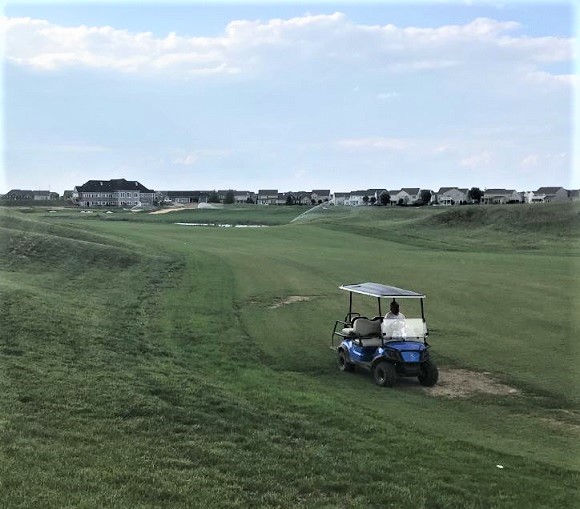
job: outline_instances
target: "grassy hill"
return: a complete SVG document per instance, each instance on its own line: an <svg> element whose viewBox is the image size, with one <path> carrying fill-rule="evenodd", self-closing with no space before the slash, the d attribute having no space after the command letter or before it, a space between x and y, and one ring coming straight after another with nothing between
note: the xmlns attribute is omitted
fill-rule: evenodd
<svg viewBox="0 0 580 509"><path fill-rule="evenodd" d="M304 209L280 207L187 211L187 221L269 224L274 226L256 229L176 226L172 214L81 215L72 211L27 213L0 210L0 506L9 507L441 507L576 507L578 503L580 404L577 388L578 333L578 208L569 206L521 207L319 209L290 224ZM332 325L345 314L349 297L337 288L340 284L374 280L425 292L431 343L442 372L441 390L426 390L410 380L391 390L378 389L366 373L340 374L329 346Z"/></svg>

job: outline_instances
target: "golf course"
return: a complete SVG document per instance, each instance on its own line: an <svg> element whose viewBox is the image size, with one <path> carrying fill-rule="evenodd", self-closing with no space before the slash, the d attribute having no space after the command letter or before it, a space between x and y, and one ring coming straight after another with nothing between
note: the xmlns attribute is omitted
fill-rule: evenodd
<svg viewBox="0 0 580 509"><path fill-rule="evenodd" d="M156 214L122 211L0 207L0 507L11 508L337 508L571 508L580 507L580 302L580 204L555 204L435 207L314 207L238 205ZM441 373L436 387L422 387L416 378L402 379L392 388L377 387L368 371L340 372L331 345L332 326L347 313L349 295L338 286L369 281L423 292L432 356ZM373 317L377 299L359 299L356 311ZM414 313L402 300L401 311L408 317Z"/></svg>

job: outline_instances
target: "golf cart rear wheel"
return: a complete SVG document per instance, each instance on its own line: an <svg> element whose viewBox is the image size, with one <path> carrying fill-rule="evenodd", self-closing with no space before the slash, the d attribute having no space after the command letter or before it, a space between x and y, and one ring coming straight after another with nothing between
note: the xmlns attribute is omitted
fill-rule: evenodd
<svg viewBox="0 0 580 509"><path fill-rule="evenodd" d="M437 366L431 361L426 361L421 365L420 372L418 376L419 381L423 386L430 387L434 386L437 383L439 374Z"/></svg>
<svg viewBox="0 0 580 509"><path fill-rule="evenodd" d="M344 351L340 351L338 355L338 361L339 369L344 372L353 372L355 367L354 364L350 363Z"/></svg>
<svg viewBox="0 0 580 509"><path fill-rule="evenodd" d="M396 381L397 375L395 366L389 362L383 361L378 363L375 367L373 371L373 376L376 384L382 387L393 387Z"/></svg>

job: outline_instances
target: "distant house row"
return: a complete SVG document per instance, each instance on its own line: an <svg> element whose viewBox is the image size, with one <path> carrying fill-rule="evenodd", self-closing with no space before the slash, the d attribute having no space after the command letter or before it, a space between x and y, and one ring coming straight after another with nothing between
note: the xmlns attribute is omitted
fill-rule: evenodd
<svg viewBox="0 0 580 509"><path fill-rule="evenodd" d="M443 187L436 191L417 188L402 188L397 190L377 189L370 189L345 192L333 192L329 190L293 191L282 193L275 189L265 190L260 190L256 193L249 191L233 191L233 203L255 203L263 205L282 205L286 204L311 205L326 202L336 205L351 206L374 205L411 205L421 203L428 204L455 205L471 203L475 201L470 195L469 188ZM580 190L569 191L561 187L541 187L535 191L519 192L515 190L501 189L488 189L481 192L481 203L488 204L565 202L580 200ZM159 192L168 200L177 203L207 202L211 194L217 194L218 201L225 202L228 191L224 190L217 191L163 191Z"/></svg>
<svg viewBox="0 0 580 509"><path fill-rule="evenodd" d="M45 190L28 190L12 189L6 194L0 197L3 199L19 201L21 200L25 201L42 201L57 200L60 198L58 193L52 192Z"/></svg>
<svg viewBox="0 0 580 509"><path fill-rule="evenodd" d="M155 191L147 188L139 182L122 179L111 180L90 180L71 191L65 191L63 198L84 207L120 207L149 206L165 203L177 203L184 204L209 202L234 203L254 203L262 205L313 205L327 202L334 205L349 206L380 205L410 205L423 204L456 205L478 202L485 204L530 203L564 202L580 200L580 190L567 190L562 187L541 187L535 191L520 192L512 189L488 189L481 191L477 188L441 187L438 191L416 188L405 188L390 190L378 188L345 192L332 192L328 189L317 189L310 191L300 191L280 192L276 189L264 189L257 192L230 190L180 190ZM13 189L1 198L5 200L59 200L58 194L47 191L33 191Z"/></svg>

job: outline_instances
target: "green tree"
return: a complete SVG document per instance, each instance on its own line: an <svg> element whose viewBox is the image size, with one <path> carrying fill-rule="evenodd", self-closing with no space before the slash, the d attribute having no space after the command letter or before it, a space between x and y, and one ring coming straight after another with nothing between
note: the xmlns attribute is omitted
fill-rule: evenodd
<svg viewBox="0 0 580 509"><path fill-rule="evenodd" d="M374 196L370 198L371 205L374 205L375 204L377 200L376 201L376 196L375 198Z"/></svg>
<svg viewBox="0 0 580 509"><path fill-rule="evenodd" d="M480 203L484 195L484 192L482 191L477 187L472 187L468 192L468 198L474 202L479 203Z"/></svg>
<svg viewBox="0 0 580 509"><path fill-rule="evenodd" d="M383 206L389 205L391 197L390 196L388 193L382 193L379 197L379 204Z"/></svg>
<svg viewBox="0 0 580 509"><path fill-rule="evenodd" d="M231 189L227 191L225 195L224 202L226 204L232 204L235 202L235 198L234 191Z"/></svg>
<svg viewBox="0 0 580 509"><path fill-rule="evenodd" d="M363 195L363 201L365 205L367 205L369 201L369 196L365 195L364 197Z"/></svg>
<svg viewBox="0 0 580 509"><path fill-rule="evenodd" d="M286 197L286 205L294 205L293 195L289 194Z"/></svg>
<svg viewBox="0 0 580 509"><path fill-rule="evenodd" d="M219 197L216 191L213 191L209 194L208 199L208 203L218 203L220 202Z"/></svg>
<svg viewBox="0 0 580 509"><path fill-rule="evenodd" d="M419 201L422 205L426 205L429 204L432 196L432 194L430 190L421 190L420 193L419 197Z"/></svg>

